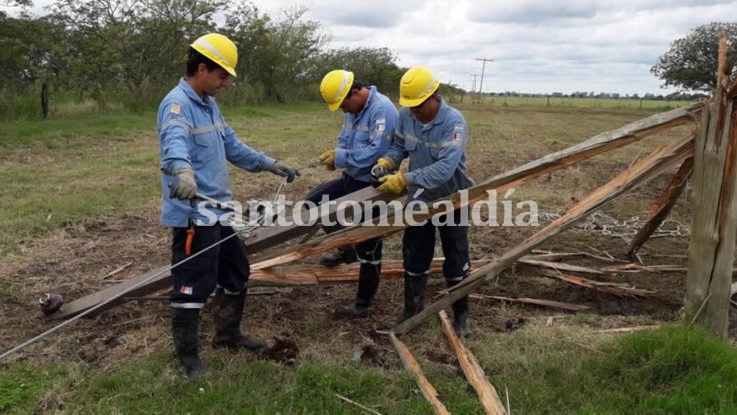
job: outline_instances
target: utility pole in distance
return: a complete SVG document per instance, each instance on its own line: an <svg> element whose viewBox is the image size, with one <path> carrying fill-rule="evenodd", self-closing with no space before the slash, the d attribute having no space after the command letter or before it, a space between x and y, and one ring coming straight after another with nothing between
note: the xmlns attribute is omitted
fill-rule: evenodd
<svg viewBox="0 0 737 415"><path fill-rule="evenodd" d="M483 81L484 77L485 67L486 62L493 62L493 59L483 58L476 58L475 60L483 62L481 76L480 80L479 93L480 95L482 92Z"/></svg>
<svg viewBox="0 0 737 415"><path fill-rule="evenodd" d="M473 81L471 91L471 93L474 93L475 91L476 86L476 82L478 74L471 74L473 77Z"/></svg>

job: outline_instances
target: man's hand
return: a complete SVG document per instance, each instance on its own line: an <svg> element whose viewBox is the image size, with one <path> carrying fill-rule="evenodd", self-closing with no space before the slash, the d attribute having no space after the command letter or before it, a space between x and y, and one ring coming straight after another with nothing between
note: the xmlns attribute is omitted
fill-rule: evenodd
<svg viewBox="0 0 737 415"><path fill-rule="evenodd" d="M175 197L179 199L191 199L197 194L197 186L194 177L194 173L192 169L188 167L178 169L173 172L174 178L171 188L170 197Z"/></svg>
<svg viewBox="0 0 737 415"><path fill-rule="evenodd" d="M318 157L319 162L324 165L326 166L327 170L335 170L335 150L330 150L325 152Z"/></svg>
<svg viewBox="0 0 737 415"><path fill-rule="evenodd" d="M287 178L287 183L292 183L296 176L300 176L299 171L295 169L277 162L270 167L267 170L276 175Z"/></svg>
<svg viewBox="0 0 737 415"><path fill-rule="evenodd" d="M408 184L402 172L398 172L394 174L385 175L378 180L381 185L377 189L378 191L391 193L398 194L402 193Z"/></svg>
<svg viewBox="0 0 737 415"><path fill-rule="evenodd" d="M386 158L382 157L377 160L377 162L372 168L370 172L372 178L377 180L382 177L394 169L394 163L390 160Z"/></svg>

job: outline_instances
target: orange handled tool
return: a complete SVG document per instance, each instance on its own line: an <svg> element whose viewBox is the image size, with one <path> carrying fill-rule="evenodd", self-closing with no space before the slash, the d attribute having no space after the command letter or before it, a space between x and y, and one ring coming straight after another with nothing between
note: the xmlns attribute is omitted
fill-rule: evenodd
<svg viewBox="0 0 737 415"><path fill-rule="evenodd" d="M195 233L195 228L191 226L187 230L187 236L185 246L185 253L186 257L191 255L191 250L194 237Z"/></svg>

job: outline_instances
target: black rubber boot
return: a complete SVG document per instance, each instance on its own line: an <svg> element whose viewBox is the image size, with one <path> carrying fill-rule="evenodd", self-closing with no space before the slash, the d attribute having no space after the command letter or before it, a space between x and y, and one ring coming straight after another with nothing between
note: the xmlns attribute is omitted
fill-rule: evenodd
<svg viewBox="0 0 737 415"><path fill-rule="evenodd" d="M243 334L240 329L246 294L246 289L242 290L240 294L234 295L226 295L222 289L217 289L213 304L213 322L215 326L215 335L213 338L212 345L215 349L226 347L232 350L246 350L254 352L260 351L267 346L266 342L260 339L251 337Z"/></svg>
<svg viewBox="0 0 737 415"><path fill-rule="evenodd" d="M328 267L334 267L343 264L349 264L357 261L358 260L353 246L347 246L349 247L340 248L332 252L326 254L321 257L320 260L321 265Z"/></svg>
<svg viewBox="0 0 737 415"><path fill-rule="evenodd" d="M340 316L349 317L364 317L368 315L372 299L376 293L378 288L381 269L381 264L362 263L360 267L358 287L354 305L336 309L335 313Z"/></svg>
<svg viewBox="0 0 737 415"><path fill-rule="evenodd" d="M193 379L200 378L206 374L206 369L199 358L198 349L198 339L199 309L191 309L173 308L172 327L173 339L175 347L175 351L181 367L188 378Z"/></svg>
<svg viewBox="0 0 737 415"><path fill-rule="evenodd" d="M412 276L405 272L404 277L404 308L401 322L405 321L421 311L424 307L424 293L428 277L426 274L419 276Z"/></svg>
<svg viewBox="0 0 737 415"><path fill-rule="evenodd" d="M467 337L471 335L471 330L468 318L468 296L464 296L453 303L452 306L454 318L453 324L454 330L457 336L463 338ZM447 287L449 288L458 284L461 281L451 281L446 279Z"/></svg>

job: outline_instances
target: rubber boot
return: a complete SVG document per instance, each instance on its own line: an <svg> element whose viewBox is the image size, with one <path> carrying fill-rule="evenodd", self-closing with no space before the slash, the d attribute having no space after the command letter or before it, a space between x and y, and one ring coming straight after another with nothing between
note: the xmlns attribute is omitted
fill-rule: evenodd
<svg viewBox="0 0 737 415"><path fill-rule="evenodd" d="M457 336L463 338L467 337L471 335L471 330L468 318L468 311L469 307L468 302L468 296L464 296L456 301L452 304L453 316L454 316L453 325L454 330ZM446 279L447 287L449 288L456 285L462 281L451 281Z"/></svg>
<svg viewBox="0 0 737 415"><path fill-rule="evenodd" d="M216 349L226 347L232 350L245 350L256 352L261 350L267 346L266 342L260 339L248 336L241 333L240 326L242 318L246 294L246 288L236 295L226 295L222 289L217 289L213 304L213 321L215 328L215 335L212 342L212 346Z"/></svg>
<svg viewBox="0 0 737 415"><path fill-rule="evenodd" d="M362 263L360 267L358 287L354 305L336 309L335 312L338 316L360 318L368 315L372 299L376 293L378 288L381 269L381 264Z"/></svg>
<svg viewBox="0 0 737 415"><path fill-rule="evenodd" d="M175 351L181 367L188 378L193 379L200 378L206 374L206 369L199 358L198 349L198 339L199 309L193 309L173 308L172 327L173 339L175 347Z"/></svg>
<svg viewBox="0 0 737 415"><path fill-rule="evenodd" d="M328 267L334 267L340 265L344 263L349 264L357 261L357 257L353 246L347 246L349 247L339 248L332 252L326 254L321 257L320 260L321 265Z"/></svg>
<svg viewBox="0 0 737 415"><path fill-rule="evenodd" d="M404 277L404 308L402 317L400 323L410 318L424 309L424 293L428 277L426 273L420 276L412 276L405 272Z"/></svg>

